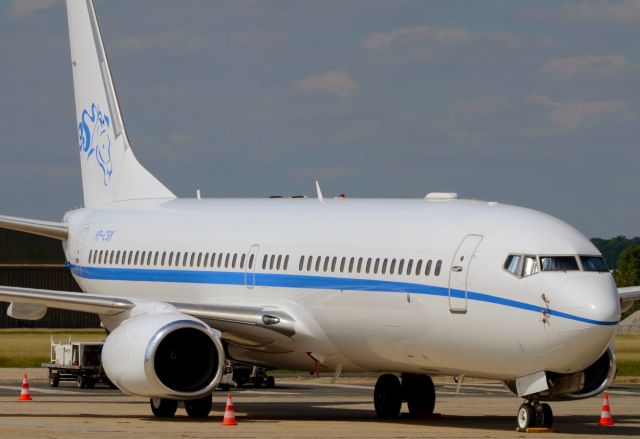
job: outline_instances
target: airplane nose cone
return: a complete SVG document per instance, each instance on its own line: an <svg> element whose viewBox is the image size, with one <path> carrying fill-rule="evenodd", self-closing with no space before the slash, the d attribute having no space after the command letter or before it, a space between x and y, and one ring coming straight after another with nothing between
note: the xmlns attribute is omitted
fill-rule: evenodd
<svg viewBox="0 0 640 439"><path fill-rule="evenodd" d="M606 349L615 333L620 315L620 307L617 289L613 280L609 274L597 274L593 273L571 279L561 285L554 295L553 299L549 306L551 315L550 324L553 331L557 333L569 354L566 358L572 358L565 366L567 371L571 370L582 370L594 362Z"/></svg>

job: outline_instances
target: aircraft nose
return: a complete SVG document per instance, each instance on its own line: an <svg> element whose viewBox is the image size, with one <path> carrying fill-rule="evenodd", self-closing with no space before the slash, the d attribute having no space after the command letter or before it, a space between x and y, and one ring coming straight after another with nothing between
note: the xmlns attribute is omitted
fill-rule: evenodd
<svg viewBox="0 0 640 439"><path fill-rule="evenodd" d="M617 289L613 280L609 274L590 274L571 279L566 282L557 290L549 307L551 316L550 323L551 328L558 334L572 360L567 365L569 369L579 370L593 363L602 353L610 343L615 333L620 315L620 307Z"/></svg>

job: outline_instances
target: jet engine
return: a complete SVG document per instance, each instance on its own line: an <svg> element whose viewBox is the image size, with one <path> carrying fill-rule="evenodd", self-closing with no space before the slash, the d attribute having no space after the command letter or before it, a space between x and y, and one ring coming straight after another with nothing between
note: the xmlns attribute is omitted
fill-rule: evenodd
<svg viewBox="0 0 640 439"><path fill-rule="evenodd" d="M220 333L211 329L209 326L197 319L178 312L160 312L141 315L124 321L112 331L105 341L102 353L102 363L107 376L117 387L127 393L142 396L169 399L195 399L211 394L221 379L224 366L225 355L220 339Z"/></svg>
<svg viewBox="0 0 640 439"><path fill-rule="evenodd" d="M584 399L596 396L605 390L612 382L616 374L616 360L614 347L611 344L598 360L582 371L570 374L561 374L550 372L546 372L549 389L530 396L539 401L560 401ZM509 381L504 383L513 393L517 394L516 385L515 381Z"/></svg>

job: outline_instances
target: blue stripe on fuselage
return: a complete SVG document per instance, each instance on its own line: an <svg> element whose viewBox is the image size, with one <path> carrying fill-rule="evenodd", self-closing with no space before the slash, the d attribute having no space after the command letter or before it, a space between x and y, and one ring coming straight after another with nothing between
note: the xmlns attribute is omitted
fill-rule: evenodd
<svg viewBox="0 0 640 439"><path fill-rule="evenodd" d="M388 293L408 293L447 297L449 293L449 288L414 283L369 279L266 273L246 274L242 272L178 270L130 268L90 267L68 264L75 276L87 279L120 281L207 284L245 286L245 276L251 284L255 275L255 286L327 290L365 291ZM490 303L535 312L545 311L549 315L595 325L613 326L619 322L593 320L519 301L477 292L467 291L467 300ZM452 297L464 299L465 295L464 291L455 289L450 291Z"/></svg>

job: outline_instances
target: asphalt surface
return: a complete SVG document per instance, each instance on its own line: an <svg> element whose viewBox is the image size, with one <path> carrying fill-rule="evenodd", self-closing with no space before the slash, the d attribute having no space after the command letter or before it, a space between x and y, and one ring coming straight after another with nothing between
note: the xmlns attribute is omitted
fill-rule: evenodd
<svg viewBox="0 0 640 439"><path fill-rule="evenodd" d="M436 410L442 417L427 419L410 419L406 415L392 421L376 420L372 402L374 379L344 378L333 384L328 379L314 380L307 377L279 378L275 389L244 388L232 391L238 426L230 427L221 425L227 392L217 391L214 395L214 410L208 419L200 420L189 419L181 407L174 418L160 419L152 417L147 399L123 395L119 391L102 387L80 390L72 383L61 383L61 388L50 388L42 376L30 380L30 391L33 401L19 402L21 374L16 379L0 374L0 438L21 438L42 437L59 438L88 436L101 437L261 437L335 438L384 437L418 438L427 437L524 437L531 434L515 433L515 414L521 401L498 384L490 383L463 384L458 392L455 384L437 384ZM617 384L609 390L613 418L616 425L612 427L597 426L601 410L602 397L580 401L552 403L555 417L554 432L544 437L580 437L613 436L640 437L640 384Z"/></svg>

